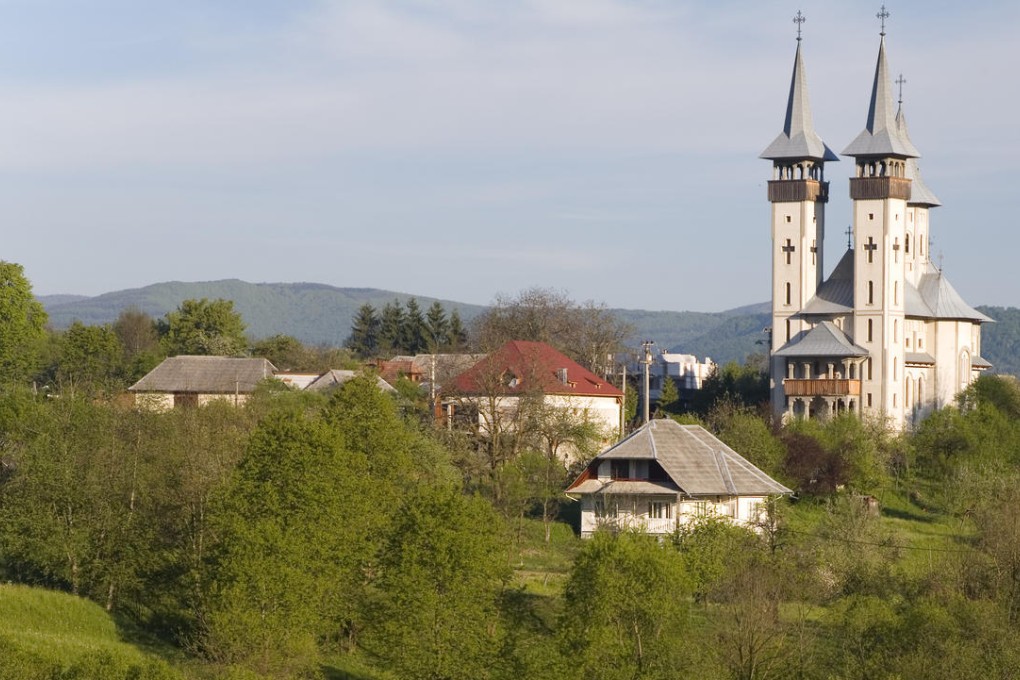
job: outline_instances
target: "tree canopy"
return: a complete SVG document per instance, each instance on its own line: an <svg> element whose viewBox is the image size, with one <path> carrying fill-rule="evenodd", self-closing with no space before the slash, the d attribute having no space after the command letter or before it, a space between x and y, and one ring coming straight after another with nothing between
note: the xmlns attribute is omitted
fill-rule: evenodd
<svg viewBox="0 0 1020 680"><path fill-rule="evenodd" d="M167 313L164 319L157 322L162 345L168 355L202 355L243 356L249 343L245 335L245 325L240 314L235 311L232 301L223 299L209 300L204 298L199 300L187 299L175 310Z"/></svg>

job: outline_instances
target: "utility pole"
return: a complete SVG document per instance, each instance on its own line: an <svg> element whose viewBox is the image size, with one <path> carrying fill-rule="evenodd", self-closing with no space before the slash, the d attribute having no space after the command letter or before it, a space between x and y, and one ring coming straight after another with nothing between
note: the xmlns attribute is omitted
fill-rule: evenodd
<svg viewBox="0 0 1020 680"><path fill-rule="evenodd" d="M641 343L644 351L644 356L640 363L644 365L643 374L643 422L647 424L650 419L650 390L649 371L652 360L651 348L655 341L646 340Z"/></svg>

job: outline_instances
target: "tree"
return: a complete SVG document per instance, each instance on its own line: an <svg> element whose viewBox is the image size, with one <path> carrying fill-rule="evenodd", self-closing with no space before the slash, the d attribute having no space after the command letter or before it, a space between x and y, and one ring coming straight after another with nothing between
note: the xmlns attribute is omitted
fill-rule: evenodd
<svg viewBox="0 0 1020 680"><path fill-rule="evenodd" d="M450 314L447 342L450 351L455 352L463 351L468 346L468 335L460 316L459 312L455 307Z"/></svg>
<svg viewBox="0 0 1020 680"><path fill-rule="evenodd" d="M450 322L447 318L445 310L439 302L435 301L428 309L425 320L426 338L427 348L429 352L436 353L445 348L449 345Z"/></svg>
<svg viewBox="0 0 1020 680"><path fill-rule="evenodd" d="M401 678L485 678L499 657L498 598L507 576L501 523L489 504L477 497L464 497L455 486L435 486L411 492L399 508L380 560L380 576L375 585L378 593L370 627L366 632L365 647Z"/></svg>
<svg viewBox="0 0 1020 680"><path fill-rule="evenodd" d="M364 456L344 449L338 433L321 418L295 412L270 416L253 435L219 515L219 532L223 539L211 569L214 577L203 647L212 657L231 663L241 663L263 673L290 677L314 667L318 660L318 640L337 633L337 626L351 618L362 581L362 566L367 560L375 505Z"/></svg>
<svg viewBox="0 0 1020 680"><path fill-rule="evenodd" d="M245 353L248 343L245 333L245 325L240 315L234 310L232 301L222 299L210 300L203 298L199 300L192 299L184 300L177 309L169 313L157 324L162 344L168 355L201 355L240 356Z"/></svg>
<svg viewBox="0 0 1020 680"><path fill-rule="evenodd" d="M352 325L351 332L344 345L360 357L367 358L375 355L380 345L381 322L375 309L371 304L365 303L359 308Z"/></svg>
<svg viewBox="0 0 1020 680"><path fill-rule="evenodd" d="M427 326L419 305L416 298L412 297L407 300L403 326L401 330L401 338L400 349L408 354L414 355L424 351L429 348Z"/></svg>
<svg viewBox="0 0 1020 680"><path fill-rule="evenodd" d="M679 677L689 669L684 659L691 626L688 620L688 606L691 584L679 555L670 547L661 545L654 537L639 534L598 532L590 541L586 541L575 561L564 591L564 608L559 627L565 656L571 659L580 672L577 676L606 679Z"/></svg>
<svg viewBox="0 0 1020 680"><path fill-rule="evenodd" d="M311 351L299 340L292 336L279 334L258 341L252 345L252 355L267 359L277 368L284 371L299 371L312 370L317 363L315 353Z"/></svg>
<svg viewBox="0 0 1020 680"><path fill-rule="evenodd" d="M399 351L402 346L404 329L405 325L403 308L398 301L394 300L383 307L380 317L380 322L378 336L378 351L383 354L391 355Z"/></svg>
<svg viewBox="0 0 1020 680"><path fill-rule="evenodd" d="M78 391L89 394L106 389L112 389L121 382L124 365L124 349L114 331L109 326L86 326L76 320L59 338L60 357L54 369L54 376L61 392L67 390L71 393Z"/></svg>
<svg viewBox="0 0 1020 680"><path fill-rule="evenodd" d="M129 383L141 378L153 368L165 357L160 344L156 320L136 307L130 307L122 310L112 327L124 350L125 378Z"/></svg>
<svg viewBox="0 0 1020 680"><path fill-rule="evenodd" d="M37 370L41 346L44 339L47 315L43 307L33 296L30 282L25 278L22 266L0 260L0 381L17 382L27 380Z"/></svg>
<svg viewBox="0 0 1020 680"><path fill-rule="evenodd" d="M532 288L522 292L515 298L499 295L485 312L475 319L475 337L482 350L492 350L510 340L523 340L544 342L551 345L596 374L606 374L610 366L610 357L621 348L631 328L602 305L590 301L579 305L570 300L565 294L542 288Z"/></svg>
<svg viewBox="0 0 1020 680"><path fill-rule="evenodd" d="M668 375L663 375L662 380L662 386L658 403L658 409L664 413L675 413L679 404L680 396L674 380Z"/></svg>

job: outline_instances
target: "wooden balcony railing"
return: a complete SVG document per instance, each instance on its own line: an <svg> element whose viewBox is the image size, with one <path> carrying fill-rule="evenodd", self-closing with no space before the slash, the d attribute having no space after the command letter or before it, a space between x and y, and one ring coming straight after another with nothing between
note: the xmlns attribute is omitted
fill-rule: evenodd
<svg viewBox="0 0 1020 680"><path fill-rule="evenodd" d="M861 396L861 381L856 379L785 379L783 383L785 396L802 397L827 396Z"/></svg>

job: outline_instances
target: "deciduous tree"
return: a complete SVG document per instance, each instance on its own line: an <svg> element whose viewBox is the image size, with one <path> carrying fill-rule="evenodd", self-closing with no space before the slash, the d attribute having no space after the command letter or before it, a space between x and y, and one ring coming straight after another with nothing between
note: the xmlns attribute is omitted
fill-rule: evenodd
<svg viewBox="0 0 1020 680"><path fill-rule="evenodd" d="M34 298L30 282L25 276L21 265L0 260L0 381L9 382L25 381L32 376L37 369L41 346L45 336L46 312L40 303Z"/></svg>
<svg viewBox="0 0 1020 680"><path fill-rule="evenodd" d="M169 313L158 324L162 344L168 355L203 355L240 356L244 354L248 345L245 335L245 325L240 315L234 309L232 301L223 299L209 300L204 298L199 300L187 299L175 310Z"/></svg>

